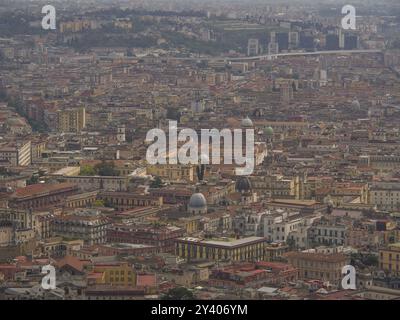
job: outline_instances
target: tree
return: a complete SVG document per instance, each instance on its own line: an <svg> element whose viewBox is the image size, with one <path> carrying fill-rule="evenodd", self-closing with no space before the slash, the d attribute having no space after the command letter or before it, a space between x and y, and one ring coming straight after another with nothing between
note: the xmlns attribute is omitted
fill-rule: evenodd
<svg viewBox="0 0 400 320"><path fill-rule="evenodd" d="M31 176L31 178L26 181L26 184L29 185L35 184L39 183L39 176L36 174L35 174Z"/></svg>
<svg viewBox="0 0 400 320"><path fill-rule="evenodd" d="M85 176L92 176L96 175L96 171L93 166L87 165L83 165L80 169L80 174L78 175Z"/></svg>
<svg viewBox="0 0 400 320"><path fill-rule="evenodd" d="M98 200L100 199L96 200L93 204L93 207L104 207L105 205L104 201L102 200Z"/></svg>
<svg viewBox="0 0 400 320"><path fill-rule="evenodd" d="M170 289L167 293L162 296L162 300L194 300L194 296L192 292L188 289L184 287L176 287L178 288L174 288Z"/></svg>
<svg viewBox="0 0 400 320"><path fill-rule="evenodd" d="M294 249L296 245L296 243L294 239L290 238L288 238L286 242L290 249Z"/></svg>
<svg viewBox="0 0 400 320"><path fill-rule="evenodd" d="M161 178L157 176L151 183L150 186L152 188L161 188L162 186L162 180Z"/></svg>
<svg viewBox="0 0 400 320"><path fill-rule="evenodd" d="M379 261L377 256L372 254L369 254L365 257L363 257L362 262L367 266L376 266L376 268L379 264Z"/></svg>
<svg viewBox="0 0 400 320"><path fill-rule="evenodd" d="M112 162L108 162L102 161L102 162L96 165L95 166L94 168L98 175L103 176L119 176L119 172L115 169L115 164Z"/></svg>

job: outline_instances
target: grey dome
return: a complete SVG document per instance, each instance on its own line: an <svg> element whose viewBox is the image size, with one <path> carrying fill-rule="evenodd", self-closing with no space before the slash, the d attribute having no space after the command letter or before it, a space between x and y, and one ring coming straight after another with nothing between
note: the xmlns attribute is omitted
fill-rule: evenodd
<svg viewBox="0 0 400 320"><path fill-rule="evenodd" d="M247 116L246 118L242 119L241 123L241 127L246 128L253 128L253 123L251 119Z"/></svg>
<svg viewBox="0 0 400 320"><path fill-rule="evenodd" d="M361 106L359 101L356 99L354 101L353 99L351 106L352 104L352 108L356 109L360 109Z"/></svg>
<svg viewBox="0 0 400 320"><path fill-rule="evenodd" d="M243 193L247 193L251 192L252 188L251 183L249 179L250 178L244 177L240 177L236 182L235 187L238 192Z"/></svg>
<svg viewBox="0 0 400 320"><path fill-rule="evenodd" d="M194 193L191 197L189 201L188 207L193 208L205 208L207 205L206 199L202 193Z"/></svg>

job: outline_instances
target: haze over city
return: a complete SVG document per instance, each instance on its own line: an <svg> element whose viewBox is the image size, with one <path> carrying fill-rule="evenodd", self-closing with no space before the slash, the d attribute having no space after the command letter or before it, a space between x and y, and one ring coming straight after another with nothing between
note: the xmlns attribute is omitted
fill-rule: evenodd
<svg viewBox="0 0 400 320"><path fill-rule="evenodd" d="M209 301L214 310L199 304L198 314L246 315L252 308L246 301L306 300L398 300L400 296L400 126L400 1L226 0L42 1L0 0L0 300L145 300L154 303L146 314L184 317L192 312L189 307L163 306L164 300ZM222 300L233 302L215 307L212 303Z"/></svg>

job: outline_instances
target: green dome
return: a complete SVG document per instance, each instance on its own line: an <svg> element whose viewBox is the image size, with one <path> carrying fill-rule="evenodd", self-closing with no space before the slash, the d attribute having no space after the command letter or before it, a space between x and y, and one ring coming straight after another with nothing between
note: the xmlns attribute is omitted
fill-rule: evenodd
<svg viewBox="0 0 400 320"><path fill-rule="evenodd" d="M268 126L270 127L265 127L264 130L264 134L270 136L272 136L274 132L272 127Z"/></svg>

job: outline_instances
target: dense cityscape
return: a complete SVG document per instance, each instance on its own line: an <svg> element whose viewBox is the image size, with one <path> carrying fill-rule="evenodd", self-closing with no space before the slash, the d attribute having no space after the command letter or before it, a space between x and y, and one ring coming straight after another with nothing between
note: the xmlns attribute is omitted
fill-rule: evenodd
<svg viewBox="0 0 400 320"><path fill-rule="evenodd" d="M138 0L46 1L0 0L0 300L400 300L400 2L396 0L339 2L335 1Z"/></svg>

